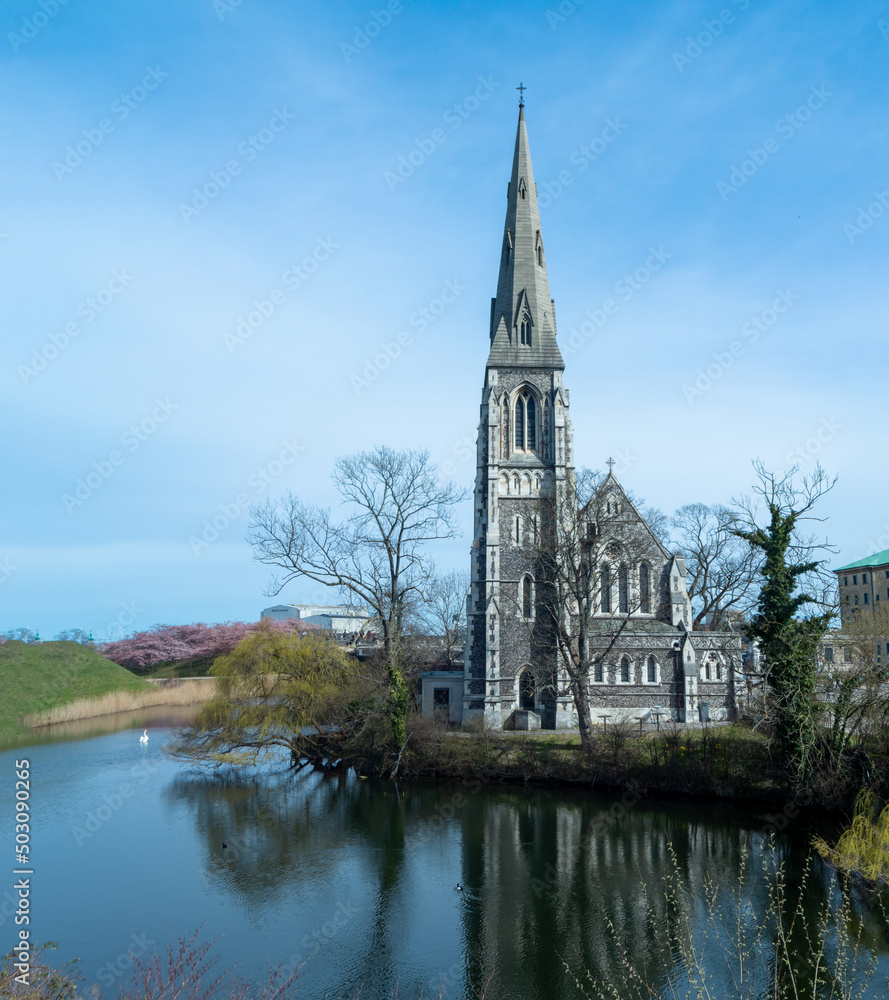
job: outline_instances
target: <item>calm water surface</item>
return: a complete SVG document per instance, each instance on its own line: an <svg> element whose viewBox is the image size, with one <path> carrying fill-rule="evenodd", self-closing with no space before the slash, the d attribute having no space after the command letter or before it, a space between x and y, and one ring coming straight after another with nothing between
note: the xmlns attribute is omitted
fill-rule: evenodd
<svg viewBox="0 0 889 1000"><path fill-rule="evenodd" d="M219 963L262 974L269 964L294 964L308 958L299 997L309 999L360 994L365 1000L426 995L464 998L489 979L488 1000L558 1000L583 996L564 968L619 979L621 948L663 989L683 976L680 956L659 956L646 923L646 882L658 915L673 847L691 926L703 927L700 903L705 876L736 888L745 849L755 857L763 850L765 815L732 807L641 802L625 807L583 795L470 786L395 786L345 775L329 778L271 768L244 774L197 774L163 757L162 746L174 730L156 724L146 746L137 741L144 718L134 728L0 753L0 788L12 789L15 758L30 758L33 784L34 937L59 942L58 959L81 958L84 976L111 998L128 973L129 951L164 945L201 927L203 939L218 938ZM889 996L885 937L877 918L863 914L864 939L879 954L879 973L865 996ZM809 831L798 829L777 842L792 882L800 877ZM765 891L750 874L749 921L767 906ZM812 908L823 898L828 878L818 869L806 893ZM14 930L5 906L0 921L0 945L11 942ZM10 796L2 795L2 831L12 830Z"/></svg>

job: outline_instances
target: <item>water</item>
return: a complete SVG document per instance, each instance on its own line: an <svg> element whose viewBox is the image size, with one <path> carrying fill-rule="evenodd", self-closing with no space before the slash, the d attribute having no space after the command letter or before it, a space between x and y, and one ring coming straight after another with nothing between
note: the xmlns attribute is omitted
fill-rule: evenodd
<svg viewBox="0 0 889 1000"><path fill-rule="evenodd" d="M272 768L246 773L198 774L165 757L161 749L173 730L156 724L147 745L138 743L139 728L0 753L0 830L9 835L14 761L26 756L31 762L34 816L32 926L35 940L60 942L53 959L80 958L86 981L114 998L136 955L200 930L201 940L217 939L218 968L234 965L260 976L269 965L306 963L299 1000L341 996L376 998L429 996L468 997L489 980L487 1000L558 1000L583 996L566 971L620 977L622 949L662 990L684 976L681 954L661 955L646 920L646 899L652 899L657 920L666 920L662 878L673 869L672 849L690 926L703 936L703 882L708 875L729 891L738 884L744 851L761 854L767 817L753 810L683 803L619 802L576 794L466 785L397 786L347 775L325 777ZM889 996L883 927L875 916L862 910L864 941L878 952L879 974L865 996ZM809 831L797 826L777 841L792 884L799 879ZM767 908L765 888L748 871L748 921ZM826 873L818 868L806 892L810 910L828 893ZM7 905L0 916L0 946L11 942L14 932ZM707 954L719 976L720 955Z"/></svg>

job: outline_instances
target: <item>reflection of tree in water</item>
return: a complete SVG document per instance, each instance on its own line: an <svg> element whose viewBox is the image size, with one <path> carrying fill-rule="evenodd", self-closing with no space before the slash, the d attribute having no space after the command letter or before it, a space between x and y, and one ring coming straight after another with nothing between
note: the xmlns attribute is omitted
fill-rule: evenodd
<svg viewBox="0 0 889 1000"><path fill-rule="evenodd" d="M386 992L399 977L394 965L407 907L404 877L404 807L396 786L360 781L350 774L298 774L289 769L277 773L273 771L248 772L229 770L212 773L188 773L175 779L167 790L168 801L188 806L195 815L195 828L205 843L204 876L207 883L227 891L253 913L275 906L301 888L315 889L345 863L356 888L371 886L371 911L361 910L349 936L352 941L361 940L359 955L350 956L348 967L343 966L341 984L345 995L354 995L358 986L369 990L376 984ZM312 952L312 941L298 942L302 959Z"/></svg>
<svg viewBox="0 0 889 1000"><path fill-rule="evenodd" d="M464 932L468 979L478 984L492 975L500 983L525 983L525 996L575 997L577 988L567 978L564 962L582 979L588 969L594 978L615 984L625 982L627 962L644 973L650 984L665 984L667 978L684 975L682 947L665 947L667 922L680 929L679 940L693 939L708 968L725 969L721 947L707 936L705 902L709 883L729 919L738 917L731 898L740 892L742 920L750 929L769 914L770 900L765 871L772 859L770 842L763 834L763 819L746 810L723 813L687 804L679 806L638 804L614 811L586 800L490 792L467 811L464 823L464 876L479 902L467 911ZM830 890L830 875L817 863L804 881L802 867L810 853L805 832L776 842L775 860L784 864L789 910L800 900L811 931ZM863 911L870 929L864 941L885 954L879 914ZM804 924L797 921L796 945L805 953ZM675 891L665 892L667 879Z"/></svg>

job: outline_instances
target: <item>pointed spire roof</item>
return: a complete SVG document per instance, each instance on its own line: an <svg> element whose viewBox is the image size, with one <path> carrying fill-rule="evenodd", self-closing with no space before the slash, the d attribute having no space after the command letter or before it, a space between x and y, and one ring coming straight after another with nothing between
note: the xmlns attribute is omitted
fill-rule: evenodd
<svg viewBox="0 0 889 1000"><path fill-rule="evenodd" d="M523 107L520 104L512 172L507 195L507 209L496 298L492 302L491 329L491 347L487 367L564 368L564 362L557 346L554 307L550 294L536 192ZM530 333L522 333L522 323L530 324Z"/></svg>

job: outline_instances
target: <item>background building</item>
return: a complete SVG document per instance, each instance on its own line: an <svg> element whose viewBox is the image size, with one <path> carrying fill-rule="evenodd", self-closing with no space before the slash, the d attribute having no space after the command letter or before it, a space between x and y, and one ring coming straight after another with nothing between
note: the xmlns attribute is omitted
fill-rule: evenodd
<svg viewBox="0 0 889 1000"><path fill-rule="evenodd" d="M331 606L312 604L281 604L267 608L262 611L261 618L270 618L281 621L290 618L297 618L308 623L339 633L357 633L372 628L373 620L365 609L344 605Z"/></svg>

